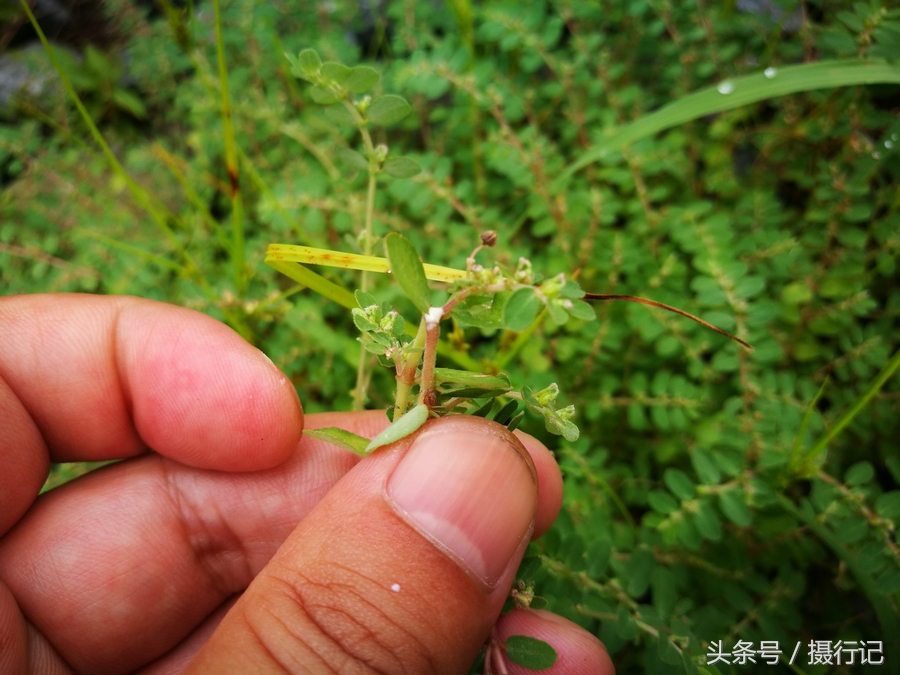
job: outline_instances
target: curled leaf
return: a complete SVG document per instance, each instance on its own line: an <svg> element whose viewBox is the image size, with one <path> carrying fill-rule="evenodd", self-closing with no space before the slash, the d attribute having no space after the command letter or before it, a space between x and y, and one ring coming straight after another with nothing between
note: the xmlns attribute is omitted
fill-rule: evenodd
<svg viewBox="0 0 900 675"><path fill-rule="evenodd" d="M366 449L370 442L369 439L363 437L346 430L335 427L326 427L317 429L306 429L303 433L310 437L325 441L361 456L365 456L370 452Z"/></svg>
<svg viewBox="0 0 900 675"><path fill-rule="evenodd" d="M367 454L378 448L395 442L411 434L420 428L428 420L429 408L424 404L419 404L397 419L389 426L371 440L365 449Z"/></svg>

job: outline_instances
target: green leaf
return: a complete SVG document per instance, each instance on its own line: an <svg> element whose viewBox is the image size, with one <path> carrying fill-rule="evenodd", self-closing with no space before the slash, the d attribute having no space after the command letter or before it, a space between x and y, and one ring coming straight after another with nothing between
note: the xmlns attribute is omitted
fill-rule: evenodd
<svg viewBox="0 0 900 675"><path fill-rule="evenodd" d="M335 150L334 154L337 160L347 169L353 171L368 171L368 162L364 156L358 152L349 148L340 147Z"/></svg>
<svg viewBox="0 0 900 675"><path fill-rule="evenodd" d="M369 439L363 437L342 429L335 427L326 427L317 429L308 429L304 430L304 434L316 439L325 441L361 456L366 456L370 452L367 448L370 443Z"/></svg>
<svg viewBox="0 0 900 675"><path fill-rule="evenodd" d="M417 430L427 421L429 414L428 405L420 404L410 410L373 438L365 448L365 452L369 453L378 448L395 442L411 434Z"/></svg>
<svg viewBox="0 0 900 675"><path fill-rule="evenodd" d="M494 421L505 426L512 418L515 414L518 407L518 403L516 400L512 400L507 403L498 411L494 417Z"/></svg>
<svg viewBox="0 0 900 675"><path fill-rule="evenodd" d="M739 78L680 97L656 111L618 129L610 130L606 138L588 150L565 170L554 183L553 188L559 191L576 171L607 156L612 152L662 131L692 120L771 98L799 92L853 85L877 83L900 83L900 71L895 64L879 59L825 60L813 63L780 67L776 71L760 72Z"/></svg>
<svg viewBox="0 0 900 675"><path fill-rule="evenodd" d="M855 464L850 467L845 474L844 481L851 486L857 486L870 481L874 475L874 469L870 462L863 461Z"/></svg>
<svg viewBox="0 0 900 675"><path fill-rule="evenodd" d="M679 504L669 493L659 490L651 490L647 496L649 505L656 511L665 515L670 514L678 510Z"/></svg>
<svg viewBox="0 0 900 675"><path fill-rule="evenodd" d="M878 514L885 518L897 519L900 518L900 491L897 490L881 494L875 501L875 509Z"/></svg>
<svg viewBox="0 0 900 675"><path fill-rule="evenodd" d="M558 300L551 300L547 305L549 315L554 324L561 326L568 322L568 313L559 302Z"/></svg>
<svg viewBox="0 0 900 675"><path fill-rule="evenodd" d="M350 70L348 77L344 80L343 85L350 91L354 93L363 93L375 86L380 78L378 72L372 68L367 66L356 66Z"/></svg>
<svg viewBox="0 0 900 675"><path fill-rule="evenodd" d="M546 429L553 434L563 436L567 441L572 442L576 441L579 437L580 433L578 427L571 421L562 419L556 412L547 408L543 408L541 412L544 416Z"/></svg>
<svg viewBox="0 0 900 675"><path fill-rule="evenodd" d="M535 319L542 303L531 288L522 288L513 292L506 303L503 312L503 325L510 330L517 331L525 330Z"/></svg>
<svg viewBox="0 0 900 675"><path fill-rule="evenodd" d="M508 378L505 374L494 376L462 370L443 368L435 368L435 379L442 394L450 395L468 398L481 398L498 396L507 392L512 388Z"/></svg>
<svg viewBox="0 0 900 675"><path fill-rule="evenodd" d="M534 581L535 576L542 565L542 558L538 555L527 555L522 559L515 576L516 580L520 580L524 582L530 582Z"/></svg>
<svg viewBox="0 0 900 675"><path fill-rule="evenodd" d="M406 100L399 96L393 95L385 95L373 100L366 112L368 118L372 123L383 126L390 125L400 121L411 112L411 107Z"/></svg>
<svg viewBox="0 0 900 675"><path fill-rule="evenodd" d="M321 59L316 51L312 49L305 49L299 53L296 63L301 72L308 76L314 75L318 73L322 65Z"/></svg>
<svg viewBox="0 0 900 675"><path fill-rule="evenodd" d="M657 640L657 652L661 660L670 665L680 665L682 662L682 657L679 651L664 632L660 631Z"/></svg>
<svg viewBox="0 0 900 675"><path fill-rule="evenodd" d="M745 496L743 491L739 489L731 489L719 494L719 502L722 510L726 517L740 527L748 527L752 521L752 515L745 502Z"/></svg>
<svg viewBox="0 0 900 675"><path fill-rule="evenodd" d="M636 598L642 596L646 591L650 584L652 573L656 565L655 557L652 551L646 548L637 548L632 554L629 559L628 566L628 580L626 590L631 597Z"/></svg>
<svg viewBox="0 0 900 675"><path fill-rule="evenodd" d="M516 415L511 418L506 426L507 426L508 431L512 432L518 428L525 415L525 411L523 410Z"/></svg>
<svg viewBox="0 0 900 675"><path fill-rule="evenodd" d="M400 234L393 232L385 237L386 254L390 262L392 273L406 295L420 312L425 313L430 309L430 293L421 259L412 243Z"/></svg>
<svg viewBox="0 0 900 675"><path fill-rule="evenodd" d="M381 345L376 342L370 341L363 341L362 344L364 349L369 352L375 354L379 355L383 355L386 351L385 347Z"/></svg>
<svg viewBox="0 0 900 675"><path fill-rule="evenodd" d="M490 413L496 401L496 398L490 398L486 403L475 410L470 414L478 417L487 417Z"/></svg>
<svg viewBox="0 0 900 675"><path fill-rule="evenodd" d="M596 319L596 313L594 308L586 302L579 300L572 300L572 306L566 308L568 312L572 317L585 321L591 321Z"/></svg>
<svg viewBox="0 0 900 675"><path fill-rule="evenodd" d="M342 104L338 103L325 108L325 114L328 119L335 124L347 126L356 126L357 122L349 110Z"/></svg>
<svg viewBox="0 0 900 675"><path fill-rule="evenodd" d="M576 282L570 280L566 280L564 285L559 294L559 298L570 299L579 299L584 297L585 293Z"/></svg>
<svg viewBox="0 0 900 675"><path fill-rule="evenodd" d="M351 69L343 64L336 62L327 62L321 65L320 73L322 76L334 82L339 85L343 85L349 77L351 72Z"/></svg>
<svg viewBox="0 0 900 675"><path fill-rule="evenodd" d="M391 158L384 162L383 169L387 174L397 178L408 178L416 175L421 172L421 167L416 161L406 157Z"/></svg>
<svg viewBox="0 0 900 675"><path fill-rule="evenodd" d="M703 537L712 541L720 541L722 536L721 524L719 519L709 502L704 501L693 515L695 525L698 531Z"/></svg>
<svg viewBox="0 0 900 675"><path fill-rule="evenodd" d="M125 110L130 113L135 117L139 119L145 118L147 111L146 107L141 99L130 91L119 88L115 88L112 93L112 98L117 107Z"/></svg>
<svg viewBox="0 0 900 675"><path fill-rule="evenodd" d="M359 307L363 309L377 304L375 297L369 293L358 290L357 289L354 294L355 299Z"/></svg>
<svg viewBox="0 0 900 675"><path fill-rule="evenodd" d="M486 294L473 294L456 305L452 310L453 317L460 323L478 328L491 329L499 329L504 327L503 316L506 304L512 293L511 291L503 291L494 295Z"/></svg>
<svg viewBox="0 0 900 675"><path fill-rule="evenodd" d="M546 642L524 635L512 635L505 641L506 653L510 660L517 664L532 670L542 670L550 668L556 663L558 656L554 648Z"/></svg>
<svg viewBox="0 0 900 675"><path fill-rule="evenodd" d="M361 312L359 313L353 312L352 317L355 325L359 330L364 332L377 330L378 326L374 323L368 320Z"/></svg>
<svg viewBox="0 0 900 675"><path fill-rule="evenodd" d="M697 448L691 455L691 460L694 468L701 482L707 485L713 485L719 482L721 475L719 469L706 451Z"/></svg>
<svg viewBox="0 0 900 675"><path fill-rule="evenodd" d="M671 492L677 496L682 501L691 499L694 495L694 484L684 472L673 468L666 468L662 479Z"/></svg>
<svg viewBox="0 0 900 675"><path fill-rule="evenodd" d="M337 102L338 99L330 92L322 87L314 86L309 89L310 95L314 102L321 105L330 105Z"/></svg>

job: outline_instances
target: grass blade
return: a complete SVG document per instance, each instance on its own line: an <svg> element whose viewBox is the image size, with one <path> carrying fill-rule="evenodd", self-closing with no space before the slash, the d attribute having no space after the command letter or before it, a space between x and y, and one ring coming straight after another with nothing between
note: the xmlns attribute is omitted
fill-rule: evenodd
<svg viewBox="0 0 900 675"><path fill-rule="evenodd" d="M231 257L234 273L235 292L238 298L242 297L246 289L247 279L244 268L244 237L242 193L240 188L237 149L233 121L227 69L225 59L221 20L220 4L219 0L213 0L215 21L215 35L221 97L221 112L222 116L226 166L230 184L230 197L232 205L232 236Z"/></svg>
<svg viewBox="0 0 900 675"><path fill-rule="evenodd" d="M266 262L275 261L291 262L381 273L388 273L390 269L390 262L385 258L362 255L309 247L281 244L270 244L267 250ZM449 283L455 280L466 278L466 271L424 263L423 265L427 279Z"/></svg>
<svg viewBox="0 0 900 675"><path fill-rule="evenodd" d="M607 138L591 148L565 170L554 183L554 188L559 191L575 172L613 152L648 136L698 118L733 109L773 97L819 89L878 83L900 83L900 68L881 59L829 60L774 69L734 79L680 98L629 124L610 131Z"/></svg>
<svg viewBox="0 0 900 675"><path fill-rule="evenodd" d="M898 350L888 363L870 384L867 388L827 431L803 456L803 462L815 457L826 449L827 444L839 434L856 416L868 403L897 370L900 365L900 350Z"/></svg>

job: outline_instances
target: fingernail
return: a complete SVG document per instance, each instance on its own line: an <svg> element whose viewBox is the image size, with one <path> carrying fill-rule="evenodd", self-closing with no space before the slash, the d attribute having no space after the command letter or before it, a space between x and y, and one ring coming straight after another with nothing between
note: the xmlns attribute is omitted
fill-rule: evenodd
<svg viewBox="0 0 900 675"><path fill-rule="evenodd" d="M481 418L448 417L433 422L418 435L387 483L386 492L389 501L400 516L490 587L494 586L518 549L533 520L538 498L536 473L526 449L500 425Z"/></svg>

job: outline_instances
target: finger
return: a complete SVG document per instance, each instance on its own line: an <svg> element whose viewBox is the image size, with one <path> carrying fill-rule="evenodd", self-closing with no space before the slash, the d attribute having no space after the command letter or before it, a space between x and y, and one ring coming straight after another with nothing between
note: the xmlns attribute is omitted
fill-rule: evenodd
<svg viewBox="0 0 900 675"><path fill-rule="evenodd" d="M595 636L571 621L549 612L541 610L523 610L515 609L500 618L497 627L497 636L502 643L513 635L524 635L538 639L548 643L554 648L558 656L556 663L551 667L541 671L542 675L614 675L615 669L603 644ZM509 675L533 675L533 670L508 662Z"/></svg>
<svg viewBox="0 0 900 675"><path fill-rule="evenodd" d="M2 297L0 308L0 465L16 470L0 472L1 533L26 509L47 473L48 454L53 461L116 459L136 455L148 448L188 465L234 471L272 467L293 452L302 426L302 414L296 392L280 371L262 354L221 323L194 311L141 299L69 295Z"/></svg>
<svg viewBox="0 0 900 675"><path fill-rule="evenodd" d="M527 451L504 428L481 418L452 417L429 421L414 437L402 440L359 463L328 494L294 532L229 613L186 672L197 673L252 670L256 672L463 672L472 662L498 614L530 535L538 503L537 476Z"/></svg>
<svg viewBox="0 0 900 675"><path fill-rule="evenodd" d="M196 627L188 637L163 656L137 671L134 675L180 675L186 668L216 629L226 614L236 602L237 597L232 597L219 606Z"/></svg>
<svg viewBox="0 0 900 675"><path fill-rule="evenodd" d="M77 672L131 671L170 651L227 598L245 588L301 519L356 462L357 456L306 436L289 460L272 469L247 473L213 472L187 467L154 454L107 467L41 496L20 523L0 541L0 580L10 587L22 610ZM310 416L310 422L337 423L360 434L384 427L387 418L380 411L341 416Z"/></svg>
<svg viewBox="0 0 900 675"><path fill-rule="evenodd" d="M288 461L271 470L242 474L199 471L152 456L111 466L43 495L26 518L0 544L0 578L13 586L23 609L72 665L86 672L102 672L112 667L133 669L171 650L229 595L244 590L295 526L359 459L354 455L306 436ZM531 453L539 475L541 490L536 521L550 522L560 507L560 473L547 448L524 433L521 437ZM381 410L362 413L328 413L307 416L308 427L337 426L371 438L389 423Z"/></svg>

